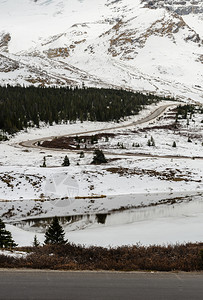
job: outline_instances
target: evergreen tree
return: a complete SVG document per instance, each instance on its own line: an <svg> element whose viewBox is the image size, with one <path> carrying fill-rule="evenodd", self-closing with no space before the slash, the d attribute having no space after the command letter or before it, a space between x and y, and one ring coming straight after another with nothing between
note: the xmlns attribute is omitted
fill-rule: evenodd
<svg viewBox="0 0 203 300"><path fill-rule="evenodd" d="M172 145L172 147L176 147L176 142L174 141Z"/></svg>
<svg viewBox="0 0 203 300"><path fill-rule="evenodd" d="M66 155L63 162L62 166L69 166L70 164L69 158L66 156L68 155Z"/></svg>
<svg viewBox="0 0 203 300"><path fill-rule="evenodd" d="M107 163L107 159L106 159L102 150L97 149L97 150L94 151L94 155L93 159L92 164L98 164Z"/></svg>
<svg viewBox="0 0 203 300"><path fill-rule="evenodd" d="M5 229L5 225L3 221L0 218L0 248L13 248L17 246L17 245L12 238L12 236L10 232Z"/></svg>
<svg viewBox="0 0 203 300"><path fill-rule="evenodd" d="M85 155L83 151L81 151L80 154L80 158L84 158Z"/></svg>
<svg viewBox="0 0 203 300"><path fill-rule="evenodd" d="M34 236L33 247L39 247L40 243L38 240L36 235Z"/></svg>
<svg viewBox="0 0 203 300"><path fill-rule="evenodd" d="M155 146L155 142L153 137L151 135L151 146Z"/></svg>
<svg viewBox="0 0 203 300"><path fill-rule="evenodd" d="M189 118L187 118L187 128L189 125Z"/></svg>
<svg viewBox="0 0 203 300"><path fill-rule="evenodd" d="M151 139L148 140L147 145L150 146L155 146L155 142L153 137L151 135Z"/></svg>
<svg viewBox="0 0 203 300"><path fill-rule="evenodd" d="M67 242L68 241L64 239L64 235L65 235L64 231L62 227L59 223L59 221L57 217L55 216L53 219L52 223L47 230L45 234L45 244L66 244Z"/></svg>
<svg viewBox="0 0 203 300"><path fill-rule="evenodd" d="M46 167L46 157L44 155L43 160L43 165L40 167Z"/></svg>
<svg viewBox="0 0 203 300"><path fill-rule="evenodd" d="M6 87L0 87L0 129L1 129L11 134L30 126L34 126L39 127L41 121L49 124L67 122L73 123L78 120L85 121L118 121L126 116L138 114L141 109L145 106L163 99L151 94L144 95L138 92L134 93L122 90L88 88L78 89L73 89L70 87L52 87L46 88L30 86L30 87L11 86L7 85ZM190 107L186 107L187 111L191 111ZM183 112L183 108L179 108L179 112ZM93 144L97 142L96 140L92 140Z"/></svg>

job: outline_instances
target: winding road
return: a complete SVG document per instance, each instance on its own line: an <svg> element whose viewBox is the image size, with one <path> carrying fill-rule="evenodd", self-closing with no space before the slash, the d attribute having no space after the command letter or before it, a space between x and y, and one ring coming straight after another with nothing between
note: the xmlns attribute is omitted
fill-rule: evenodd
<svg viewBox="0 0 203 300"><path fill-rule="evenodd" d="M129 123L129 124L111 127L95 130L88 131L78 132L72 134L62 135L57 137L67 137L85 134L92 134L100 132L109 131L113 131L111 130L126 128L138 125L149 122L155 119L164 113L164 111L168 108L178 104L166 104L157 108L147 116L141 119L134 122ZM34 148L46 150L58 151L62 151L64 149L58 149L42 147L37 145L38 143L43 141L48 140L55 138L55 136L48 136L50 137L45 137L32 140L24 141L19 143L19 145L28 148Z"/></svg>
<svg viewBox="0 0 203 300"><path fill-rule="evenodd" d="M57 137L61 138L59 137L64 137L79 136L85 134L95 134L99 132L111 131L114 130L132 127L146 123L147 123L155 119L160 116L170 107L177 106L177 104L182 104L180 103L172 103L174 104L169 103L171 104L166 104L161 106L157 108L147 116L134 122L129 123L129 124L99 129L95 130L78 132L71 134L61 135ZM45 137L31 140L23 141L18 144L21 146L27 148L32 148L45 151L53 151L64 152L66 153L76 151L78 152L78 150L70 150L57 148L53 148L43 147L38 145L38 142L42 142L48 140L55 139L56 135L53 136ZM179 155L181 156L169 155L157 155L142 153L118 153L106 151L102 151L106 154L104 155L108 155L131 157L147 157L158 158L191 159L198 159L202 160L203 158L203 157L191 157L185 156ZM90 153L94 151L89 151Z"/></svg>

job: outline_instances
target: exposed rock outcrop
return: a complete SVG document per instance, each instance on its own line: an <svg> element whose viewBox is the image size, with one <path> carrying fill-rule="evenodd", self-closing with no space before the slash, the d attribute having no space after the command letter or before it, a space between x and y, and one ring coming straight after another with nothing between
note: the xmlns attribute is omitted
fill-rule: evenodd
<svg viewBox="0 0 203 300"><path fill-rule="evenodd" d="M0 33L0 51L4 52L8 52L8 46L9 42L11 39L11 37L9 33Z"/></svg>
<svg viewBox="0 0 203 300"><path fill-rule="evenodd" d="M203 2L199 0L183 0L185 1L179 0L142 0L143 3L145 3L145 7L147 7L152 9L164 7L168 9L169 11L173 11L178 14L181 15L187 15L191 13L196 14L202 14L203 12Z"/></svg>

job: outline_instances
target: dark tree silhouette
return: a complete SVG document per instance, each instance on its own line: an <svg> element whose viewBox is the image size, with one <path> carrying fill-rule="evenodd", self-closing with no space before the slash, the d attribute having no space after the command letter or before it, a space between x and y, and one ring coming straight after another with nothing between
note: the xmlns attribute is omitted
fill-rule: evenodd
<svg viewBox="0 0 203 300"><path fill-rule="evenodd" d="M40 242L38 240L36 234L34 237L33 243L33 247L39 247L40 246Z"/></svg>
<svg viewBox="0 0 203 300"><path fill-rule="evenodd" d="M45 244L65 244L68 242L64 238L65 233L62 227L59 223L59 221L57 217L55 216L53 219L52 223L47 230L45 234Z"/></svg>
<svg viewBox="0 0 203 300"><path fill-rule="evenodd" d="M97 150L94 151L94 155L93 159L92 164L98 164L107 163L107 159L106 159L104 154L102 150L97 149Z"/></svg>
<svg viewBox="0 0 203 300"><path fill-rule="evenodd" d="M70 164L69 158L66 156L68 155L66 155L63 162L62 166L69 166Z"/></svg>
<svg viewBox="0 0 203 300"><path fill-rule="evenodd" d="M0 248L13 248L17 246L17 245L12 238L12 236L10 232L5 229L5 225L3 221L0 218Z"/></svg>
<svg viewBox="0 0 203 300"><path fill-rule="evenodd" d="M113 121L117 122L127 116L138 114L145 106L160 100L170 100L164 97L160 98L155 95L137 93L121 90L88 88L82 89L67 87L61 87L37 88L33 86L25 87L16 86L14 87L8 85L0 88L0 129L11 134L28 127L34 126L39 127L41 122L51 125L55 122L57 124L64 123L73 123L79 120L82 122L86 120L91 121L103 121L101 122ZM96 143L96 140L91 142Z"/></svg>

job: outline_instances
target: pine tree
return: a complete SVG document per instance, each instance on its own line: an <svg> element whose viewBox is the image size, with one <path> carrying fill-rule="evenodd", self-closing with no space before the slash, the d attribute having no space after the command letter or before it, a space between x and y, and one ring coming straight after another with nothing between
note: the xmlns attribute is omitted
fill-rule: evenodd
<svg viewBox="0 0 203 300"><path fill-rule="evenodd" d="M172 145L172 147L176 147L176 142L174 141Z"/></svg>
<svg viewBox="0 0 203 300"><path fill-rule="evenodd" d="M155 142L153 137L151 135L151 146L155 146Z"/></svg>
<svg viewBox="0 0 203 300"><path fill-rule="evenodd" d="M70 164L70 162L67 156L68 155L66 155L63 162L62 166L69 166Z"/></svg>
<svg viewBox="0 0 203 300"><path fill-rule="evenodd" d="M102 150L97 149L97 150L94 151L94 155L93 159L92 164L98 164L107 163L107 161Z"/></svg>
<svg viewBox="0 0 203 300"><path fill-rule="evenodd" d="M65 244L68 242L64 238L65 233L62 227L59 223L59 221L57 217L55 216L53 219L52 223L47 230L45 234L45 244Z"/></svg>
<svg viewBox="0 0 203 300"><path fill-rule="evenodd" d="M31 86L26 88L18 86L12 87L8 85L5 87L0 87L0 128L11 134L24 128L35 126L39 127L41 121L51 125L55 122L56 124L64 122L74 123L78 118L82 122L86 120L97 121L118 121L126 116L137 114L144 106L158 101L160 98L154 95L128 92L123 90L102 89L90 88L78 89L80 88L62 87L58 88L54 87L44 88L39 88ZM188 112L191 110L188 106ZM97 143L95 139L93 143Z"/></svg>
<svg viewBox="0 0 203 300"><path fill-rule="evenodd" d="M36 235L34 236L33 247L39 247L40 246L40 242L38 240Z"/></svg>
<svg viewBox="0 0 203 300"><path fill-rule="evenodd" d="M13 248L17 246L17 245L12 238L12 236L10 232L5 229L5 225L3 221L0 218L0 248Z"/></svg>
<svg viewBox="0 0 203 300"><path fill-rule="evenodd" d="M81 151L80 154L80 158L84 158L85 155L83 151Z"/></svg>
<svg viewBox="0 0 203 300"><path fill-rule="evenodd" d="M44 155L43 159L43 163L41 167L46 167L46 157Z"/></svg>

